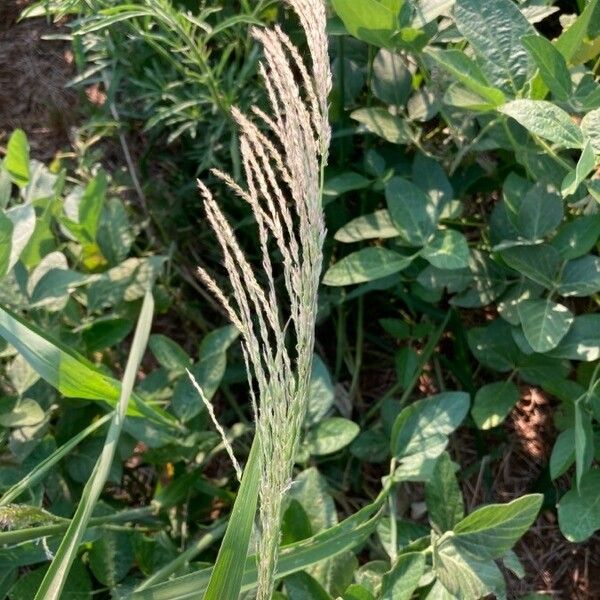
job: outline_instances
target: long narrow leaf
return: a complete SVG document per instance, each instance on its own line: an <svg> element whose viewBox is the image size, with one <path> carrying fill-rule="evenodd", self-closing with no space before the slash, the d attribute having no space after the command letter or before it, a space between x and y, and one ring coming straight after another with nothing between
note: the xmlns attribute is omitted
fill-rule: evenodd
<svg viewBox="0 0 600 600"><path fill-rule="evenodd" d="M145 296L124 375L118 405L110 425L103 450L85 487L77 511L41 584L34 600L59 600L71 566L76 556L77 551L109 473L123 425L130 397L135 381L136 375L148 341L152 320L154 304L151 292L147 291Z"/></svg>
<svg viewBox="0 0 600 600"><path fill-rule="evenodd" d="M60 447L56 449L53 453L38 464L23 478L18 482L9 488L2 496L0 500L0 506L4 506L11 502L25 491L35 485L39 480L45 476L50 468L51 468L72 450L76 446L89 435L95 431L108 421L111 417L113 413L108 413L88 426Z"/></svg>
<svg viewBox="0 0 600 600"><path fill-rule="evenodd" d="M254 439L230 519L205 595L203 600L236 600L239 596L253 523L257 505L260 477L260 441L257 434Z"/></svg>
<svg viewBox="0 0 600 600"><path fill-rule="evenodd" d="M387 495L387 487L379 498L342 522L310 538L283 547L278 562L276 579L280 579L288 575L305 569L326 559L331 558L364 543L373 532L379 518L379 511ZM128 600L192 600L199 597L207 585L213 571L212 567L201 570L146 589L127 596ZM249 556L246 562L242 581L241 592L247 592L256 587L257 579L256 556Z"/></svg>
<svg viewBox="0 0 600 600"><path fill-rule="evenodd" d="M94 365L81 355L52 338L34 325L25 321L7 308L0 305L0 336L17 349L17 350L35 371L41 377L66 397L100 401L113 407L117 405L121 391L121 385L118 381L99 372ZM147 405L138 397L133 395L134 402L129 406L127 414L131 416L148 417L155 421L166 424L172 421L165 413Z"/></svg>

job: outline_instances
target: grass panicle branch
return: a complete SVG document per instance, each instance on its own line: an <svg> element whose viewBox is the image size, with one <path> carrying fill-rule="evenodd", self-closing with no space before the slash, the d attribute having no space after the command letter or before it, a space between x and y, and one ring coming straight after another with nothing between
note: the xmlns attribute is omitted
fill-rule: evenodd
<svg viewBox="0 0 600 600"><path fill-rule="evenodd" d="M251 394L262 455L260 498L259 584L258 599L271 598L279 545L282 498L289 485L306 406L314 343L318 287L322 265L322 249L325 233L322 205L322 176L331 137L327 99L331 86L326 30L326 12L323 0L286 0L297 15L305 33L311 62L306 65L300 52L280 27L253 29L252 34L262 44L264 56L260 69L270 103L269 114L255 106L247 116L234 108L232 114L239 127L241 159L245 176L245 186L238 185L229 175L215 171L231 191L250 205L258 228L262 261L257 269L249 263L229 223L209 190L202 182L198 182L207 216L220 246L231 287L231 298L205 269L199 269L200 278L221 304L242 336L242 346L251 385ZM282 264L274 264L270 257L273 246L277 249ZM282 275L282 286L277 276L280 271Z"/></svg>

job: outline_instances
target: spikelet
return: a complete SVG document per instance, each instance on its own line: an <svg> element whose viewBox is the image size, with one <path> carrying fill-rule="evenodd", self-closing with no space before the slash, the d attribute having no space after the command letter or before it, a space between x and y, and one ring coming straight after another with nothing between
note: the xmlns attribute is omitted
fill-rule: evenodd
<svg viewBox="0 0 600 600"><path fill-rule="evenodd" d="M299 51L279 26L268 29L253 28L252 35L262 44L264 55L260 70L270 104L269 113L253 106L248 116L235 109L231 111L240 131L241 160L245 177L245 186L238 185L229 175L215 171L232 192L250 204L257 225L262 261L257 270L248 262L230 226L211 193L202 182L198 182L207 216L220 246L231 287L231 299L205 270L199 268L199 276L209 290L222 305L241 335L262 458L259 522L260 526L258 600L271 599L279 545L282 498L291 480L295 454L305 414L314 343L318 285L322 266L322 248L325 232L321 200L323 172L330 140L327 99L331 86L326 30L326 12L323 0L285 0L297 15L306 37L311 64L305 64ZM274 245L282 263L274 266L269 252ZM275 266L282 275L282 286L276 286Z"/></svg>

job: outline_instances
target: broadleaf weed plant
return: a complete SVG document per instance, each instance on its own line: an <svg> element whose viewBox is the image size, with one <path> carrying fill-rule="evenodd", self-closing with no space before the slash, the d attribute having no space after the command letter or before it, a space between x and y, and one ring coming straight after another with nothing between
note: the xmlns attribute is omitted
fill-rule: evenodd
<svg viewBox="0 0 600 600"><path fill-rule="evenodd" d="M332 84L328 55L325 6L322 0L287 0L299 19L306 36L311 65L306 65L298 49L278 25L269 29L253 29L252 34L262 45L265 57L259 68L270 102L270 115L254 105L249 116L234 108L233 115L240 130L240 151L246 184L243 188L224 172L215 172L237 196L248 202L254 214L258 230L262 257L260 273L249 263L230 225L207 187L199 182L206 212L222 251L232 293L231 300L206 270L199 268L200 278L223 306L232 322L240 331L262 457L258 549L258 600L271 598L279 545L283 497L289 485L306 407L313 352L318 288L322 264L322 248L325 232L322 204L323 171L327 158L330 136L327 98ZM279 253L281 264L275 264L270 256L273 244ZM278 284L278 271L282 272L283 290Z"/></svg>

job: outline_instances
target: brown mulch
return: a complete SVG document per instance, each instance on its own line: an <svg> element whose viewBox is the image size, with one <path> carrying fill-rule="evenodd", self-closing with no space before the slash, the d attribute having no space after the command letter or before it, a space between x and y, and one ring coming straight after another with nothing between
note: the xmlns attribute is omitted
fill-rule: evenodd
<svg viewBox="0 0 600 600"><path fill-rule="evenodd" d="M41 39L46 35L66 32L42 18L29 19L18 21L19 14L29 2L25 0L0 0L0 146L5 146L7 138L14 129L21 128L26 131L31 147L31 155L42 161L51 160L58 150L70 146L69 132L74 123L77 94L70 90L64 86L74 74L73 59L68 43Z"/></svg>

